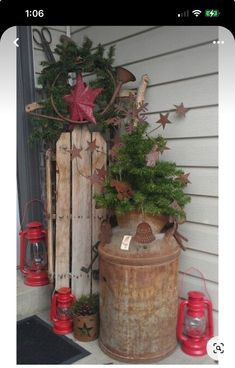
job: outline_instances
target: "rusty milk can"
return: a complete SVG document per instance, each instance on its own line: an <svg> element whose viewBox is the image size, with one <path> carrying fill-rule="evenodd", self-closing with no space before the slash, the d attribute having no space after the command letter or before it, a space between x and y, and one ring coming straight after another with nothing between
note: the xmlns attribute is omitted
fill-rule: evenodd
<svg viewBox="0 0 235 368"><path fill-rule="evenodd" d="M111 243L99 246L100 292L100 329L99 344L101 349L110 356L118 360L130 363L142 363L153 362L161 359L173 352L177 345L176 334L178 299L178 258L181 250L172 235L157 234L154 236L148 223L142 222L138 226L130 242L128 251L120 249L124 235L132 235L124 233L121 227L114 229Z"/></svg>

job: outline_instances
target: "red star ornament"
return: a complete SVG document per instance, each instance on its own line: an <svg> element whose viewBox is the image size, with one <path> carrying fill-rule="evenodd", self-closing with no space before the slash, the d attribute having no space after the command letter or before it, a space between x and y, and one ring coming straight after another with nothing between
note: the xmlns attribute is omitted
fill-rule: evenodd
<svg viewBox="0 0 235 368"><path fill-rule="evenodd" d="M70 115L70 119L79 122L86 120L95 124L97 123L93 114L94 101L99 94L101 93L102 89L100 88L96 88L92 89L83 82L82 75L78 74L75 87L72 90L70 95L64 96L64 100L69 104Z"/></svg>
<svg viewBox="0 0 235 368"><path fill-rule="evenodd" d="M183 102L179 105L174 105L176 108L176 112L178 115L185 116L185 115L189 110L189 109L184 107Z"/></svg>
<svg viewBox="0 0 235 368"><path fill-rule="evenodd" d="M172 122L168 120L169 113L165 114L165 115L161 113L160 114L160 119L155 123L159 124L158 123L162 125L163 129L165 129L166 124L168 124Z"/></svg>

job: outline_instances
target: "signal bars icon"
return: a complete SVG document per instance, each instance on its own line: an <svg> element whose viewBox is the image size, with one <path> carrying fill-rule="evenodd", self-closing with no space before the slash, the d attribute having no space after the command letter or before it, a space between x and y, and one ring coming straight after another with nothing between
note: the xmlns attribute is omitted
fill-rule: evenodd
<svg viewBox="0 0 235 368"><path fill-rule="evenodd" d="M189 17L189 10L187 10L181 13L178 13L178 17Z"/></svg>

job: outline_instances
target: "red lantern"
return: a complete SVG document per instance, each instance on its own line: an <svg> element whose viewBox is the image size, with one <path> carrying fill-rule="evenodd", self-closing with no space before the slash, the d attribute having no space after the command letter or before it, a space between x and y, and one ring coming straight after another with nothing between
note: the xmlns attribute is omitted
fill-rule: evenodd
<svg viewBox="0 0 235 368"><path fill-rule="evenodd" d="M34 221L27 225L27 230L23 230L19 232L20 238L20 269L22 273L26 276L24 282L26 285L33 286L41 286L49 284L48 274L47 269L47 245L46 247L47 230L42 229L42 223Z"/></svg>
<svg viewBox="0 0 235 368"><path fill-rule="evenodd" d="M190 291L188 294L188 300L182 301L179 306L179 312L177 328L177 337L182 343L181 347L184 352L192 356L202 356L207 354L206 348L208 340L213 337L213 326L212 305L211 301L205 298L204 294L202 292L194 291Z"/></svg>
<svg viewBox="0 0 235 368"><path fill-rule="evenodd" d="M53 329L53 331L57 334L63 335L72 332L73 328L73 321L71 315L71 307L75 301L75 297L71 292L70 288L64 287L62 288L61 288L53 295L51 307L51 313L50 317L54 324Z"/></svg>

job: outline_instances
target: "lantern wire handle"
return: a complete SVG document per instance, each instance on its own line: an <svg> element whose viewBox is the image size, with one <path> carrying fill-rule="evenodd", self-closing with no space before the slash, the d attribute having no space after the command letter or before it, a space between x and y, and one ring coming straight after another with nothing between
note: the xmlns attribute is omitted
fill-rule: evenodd
<svg viewBox="0 0 235 368"><path fill-rule="evenodd" d="M33 199L31 200L25 204L24 210L21 223L20 224L20 228L22 231L23 222L24 224L25 217L27 213L29 205L34 202L38 202L42 204L44 212L47 214L47 212L44 204L42 200L38 199Z"/></svg>
<svg viewBox="0 0 235 368"><path fill-rule="evenodd" d="M206 286L206 282L204 274L198 269L192 266L190 267L184 271L183 276L182 276L180 285L179 290L179 294L180 296L183 289L183 285L184 279L185 274L191 271L195 271L199 273L202 278L204 286L204 289L209 299L211 300L211 298Z"/></svg>

